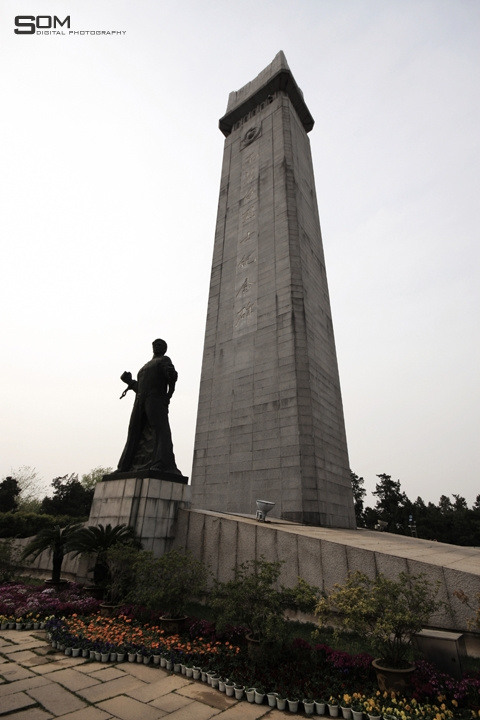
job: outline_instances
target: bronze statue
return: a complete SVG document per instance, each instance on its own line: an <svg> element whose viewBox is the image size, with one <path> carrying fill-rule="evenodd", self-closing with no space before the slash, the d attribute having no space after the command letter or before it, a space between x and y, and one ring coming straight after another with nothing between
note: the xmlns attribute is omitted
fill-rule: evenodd
<svg viewBox="0 0 480 720"><path fill-rule="evenodd" d="M127 441L118 465L117 473L148 470L181 475L176 465L174 454L168 415L169 404L174 391L178 375L169 357L166 356L167 344L164 340L158 339L153 342L153 358L142 367L138 373L137 380L133 380L131 372L124 372L120 377L128 386L122 394L122 399L131 388L137 394L130 419Z"/></svg>

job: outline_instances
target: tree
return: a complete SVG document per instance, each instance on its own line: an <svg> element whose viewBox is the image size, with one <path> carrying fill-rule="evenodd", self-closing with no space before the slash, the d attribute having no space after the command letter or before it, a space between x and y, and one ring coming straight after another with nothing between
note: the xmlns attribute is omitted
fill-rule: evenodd
<svg viewBox="0 0 480 720"><path fill-rule="evenodd" d="M80 481L83 487L87 490L94 490L97 483L102 481L104 475L107 475L114 471L112 467L105 467L100 466L93 468L88 474L83 474Z"/></svg>
<svg viewBox="0 0 480 720"><path fill-rule="evenodd" d="M366 491L363 487L364 482L364 478L357 475L354 472L350 471L351 480L357 526L361 527L365 526L363 515L364 503L364 499L366 495Z"/></svg>
<svg viewBox="0 0 480 720"><path fill-rule="evenodd" d="M0 484L0 512L5 512L16 511L18 504L18 497L20 493L20 488L17 480L12 477L6 477Z"/></svg>
<svg viewBox="0 0 480 720"><path fill-rule="evenodd" d="M94 584L104 588L110 581L108 564L107 559L107 553L110 548L118 544L130 545L140 547L140 543L136 538L135 532L133 528L124 524L113 526L110 523L105 526L101 524L97 526L84 527L80 529L72 540L72 548L74 552L74 556L80 555L90 555L95 557L94 574Z"/></svg>
<svg viewBox="0 0 480 720"><path fill-rule="evenodd" d="M42 489L42 480L35 468L28 466L21 466L17 469L11 469L11 477L17 481L20 492L18 498L18 510L36 511L36 504Z"/></svg>
<svg viewBox="0 0 480 720"><path fill-rule="evenodd" d="M372 492L378 499L375 507L381 520L387 523L388 531L405 535L408 530L408 517L412 510L412 504L407 497L405 493L401 491L400 480L393 481L389 475L383 474L376 475L380 480L376 486L376 490Z"/></svg>
<svg viewBox="0 0 480 720"><path fill-rule="evenodd" d="M74 535L79 529L81 525L77 523L70 523L63 528L58 525L52 528L46 528L40 531L37 535L25 548L22 554L22 560L32 556L33 560L46 550L50 551L52 555L52 573L51 580L55 583L60 583L61 577L61 569L64 557L67 553L71 551L70 543Z"/></svg>
<svg viewBox="0 0 480 720"><path fill-rule="evenodd" d="M86 489L80 482L76 473L55 478L52 482L54 490L53 496L44 498L41 505L41 512L54 515L68 515L72 517L85 517L89 515L94 492L93 490Z"/></svg>

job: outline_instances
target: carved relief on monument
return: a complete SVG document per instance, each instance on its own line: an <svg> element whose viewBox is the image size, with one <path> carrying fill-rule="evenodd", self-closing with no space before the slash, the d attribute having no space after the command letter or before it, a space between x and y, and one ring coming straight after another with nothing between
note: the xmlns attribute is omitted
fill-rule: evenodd
<svg viewBox="0 0 480 720"><path fill-rule="evenodd" d="M251 149L241 153L241 176L239 198L242 209L239 215L239 220L233 318L234 331L235 335L256 329L257 297L257 288L258 274L257 267L258 245L258 228L257 224L258 198L259 152ZM256 126L248 129L244 135L241 143L246 143L242 149L261 136L260 127Z"/></svg>
<svg viewBox="0 0 480 720"><path fill-rule="evenodd" d="M245 148L257 139L261 134L261 126L259 125L257 126L253 126L248 129L245 133L242 139L240 147L243 149Z"/></svg>

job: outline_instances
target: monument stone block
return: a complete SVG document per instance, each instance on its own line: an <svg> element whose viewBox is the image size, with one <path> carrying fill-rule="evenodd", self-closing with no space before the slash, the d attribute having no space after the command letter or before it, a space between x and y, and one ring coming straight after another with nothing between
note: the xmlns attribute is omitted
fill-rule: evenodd
<svg viewBox="0 0 480 720"><path fill-rule="evenodd" d="M341 396L308 132L313 128L313 119L281 51L257 78L229 96L227 112L219 122L225 141L206 326L192 478L192 502L198 509L254 514L256 498L275 502L273 516L316 525L356 528Z"/></svg>

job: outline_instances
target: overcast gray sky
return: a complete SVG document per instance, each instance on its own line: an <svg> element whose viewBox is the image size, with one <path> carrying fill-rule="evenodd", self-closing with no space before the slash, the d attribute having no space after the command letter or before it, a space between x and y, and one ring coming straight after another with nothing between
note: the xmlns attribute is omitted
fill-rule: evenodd
<svg viewBox="0 0 480 720"><path fill-rule="evenodd" d="M316 123L310 134L338 354L351 467L373 491L377 472L399 479L409 498L437 502L441 494L460 493L471 505L480 491L478 466L480 414L479 352L480 102L480 2L474 0L183 0L179 2L159 0L3 0L0 12L0 90L2 100L0 154L1 319L0 332L0 478L21 465L34 466L48 485L54 477L72 472L85 473L97 465L116 466L125 441L133 394L120 402L122 371L136 372L151 356L151 340L164 336L180 377L171 407L171 421L178 467L190 476L205 321L223 144L217 121L225 112L228 94L255 77L282 48ZM126 31L118 35L15 35L16 14L70 17L71 31Z"/></svg>

